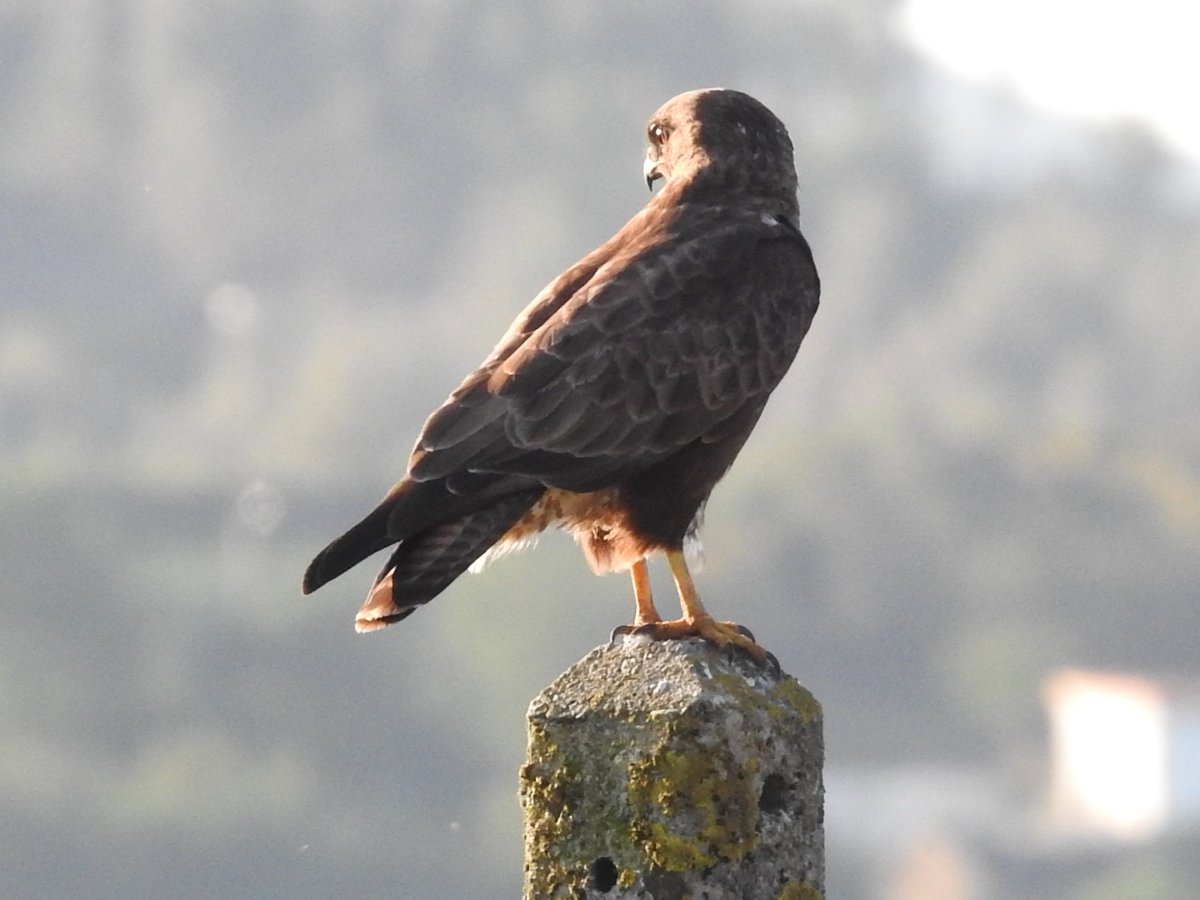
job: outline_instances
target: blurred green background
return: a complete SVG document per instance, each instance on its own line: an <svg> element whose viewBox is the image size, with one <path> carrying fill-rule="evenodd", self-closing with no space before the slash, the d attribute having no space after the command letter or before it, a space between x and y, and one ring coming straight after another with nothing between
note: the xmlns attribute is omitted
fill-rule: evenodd
<svg viewBox="0 0 1200 900"><path fill-rule="evenodd" d="M644 119L674 93L717 84L752 92L787 122L796 146L802 218L824 281L822 309L795 365L708 511L701 591L715 613L746 623L825 704L829 767L829 897L898 897L891 854L912 834L911 810L949 790L939 771L988 780L1011 805L982 805L986 860L997 822L1013 808L1036 818L1046 769L1041 679L1063 665L1200 677L1200 175L1143 120L1042 112L1010 85L956 76L907 36L903 4L888 2L629 3L120 0L116 2L5 3L0 20L0 896L19 898L387 897L508 899L520 894L521 852L516 786L528 700L633 613L626 578L595 578L564 536L461 581L401 626L362 638L350 626L374 570L369 564L307 599L297 589L307 559L372 505L398 475L421 423L544 283L612 233L648 199L640 176ZM1017 888L979 862L969 897L1184 898L1192 876L1178 836L1101 854L1095 863ZM934 773L899 810L888 802L890 772ZM886 853L861 833L890 821Z"/></svg>

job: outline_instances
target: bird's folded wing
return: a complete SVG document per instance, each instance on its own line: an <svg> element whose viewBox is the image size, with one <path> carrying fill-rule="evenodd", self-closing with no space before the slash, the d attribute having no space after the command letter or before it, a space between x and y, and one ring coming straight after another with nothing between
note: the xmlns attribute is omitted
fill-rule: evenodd
<svg viewBox="0 0 1200 900"><path fill-rule="evenodd" d="M658 461L693 440L707 439L741 408L762 405L787 370L816 310L819 287L810 252L800 233L786 223L753 212L684 205L659 240L641 241L633 254L610 247L609 259L572 286L570 297L550 292L523 314L494 353L427 421L409 465L414 480L447 478L451 488L468 486L479 473L504 473L535 478L543 484L573 490L593 490Z"/></svg>

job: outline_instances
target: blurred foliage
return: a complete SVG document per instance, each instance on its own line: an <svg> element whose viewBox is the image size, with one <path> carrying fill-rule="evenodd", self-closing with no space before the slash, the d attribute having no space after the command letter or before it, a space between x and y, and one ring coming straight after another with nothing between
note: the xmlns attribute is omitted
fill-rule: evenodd
<svg viewBox="0 0 1200 900"><path fill-rule="evenodd" d="M332 2L155 3L10 4L0 15L0 241L6 249L0 300L0 549L6 627L0 634L1 893L6 897L381 896L502 898L517 894L521 856L515 788L528 698L631 614L626 582L594 579L565 539L464 581L400 628L359 640L349 628L368 571L301 599L297 581L309 555L366 509L395 478L422 420L544 282L608 235L645 201L639 178L643 119L678 90L723 83L757 94L792 127L804 221L824 278L824 305L797 363L708 512L705 593L714 609L752 625L825 704L832 762L1007 760L1041 741L1038 680L1060 664L1196 672L1200 571L1200 231L1177 165L1138 131L1047 125L1000 96L971 96L982 130L973 138L947 120L949 86L892 36L890 3L509 4ZM831 849L830 886L854 884L850 862ZM1079 898L1124 895L1079 883Z"/></svg>

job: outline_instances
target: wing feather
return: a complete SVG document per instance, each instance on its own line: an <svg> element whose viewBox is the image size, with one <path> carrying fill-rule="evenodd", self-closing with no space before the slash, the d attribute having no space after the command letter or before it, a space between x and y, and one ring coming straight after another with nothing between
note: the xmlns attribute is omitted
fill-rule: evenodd
<svg viewBox="0 0 1200 900"><path fill-rule="evenodd" d="M410 475L417 480L448 477L451 489L468 489L472 479L453 475L459 471L519 475L553 487L583 491L642 470L695 440L705 440L744 407L761 406L789 366L816 310L819 286L808 248L797 229L746 211L684 205L670 219L636 218L610 242L546 289L517 321L487 361L428 420L410 462Z"/></svg>

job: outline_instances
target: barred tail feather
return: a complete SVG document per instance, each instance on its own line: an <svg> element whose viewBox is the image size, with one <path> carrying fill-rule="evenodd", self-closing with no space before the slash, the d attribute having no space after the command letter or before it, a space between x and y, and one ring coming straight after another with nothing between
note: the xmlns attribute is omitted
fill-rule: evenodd
<svg viewBox="0 0 1200 900"><path fill-rule="evenodd" d="M500 498L495 503L454 520L431 527L402 541L384 567L371 592L356 617L355 627L358 632L374 631L401 620L441 592L504 535L533 505L544 491L539 487Z"/></svg>
<svg viewBox="0 0 1200 900"><path fill-rule="evenodd" d="M390 495L366 517L347 532L332 542L314 558L305 572L302 587L303 594L311 593L368 557L396 542L388 533L387 522L395 502L394 495Z"/></svg>

